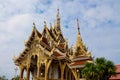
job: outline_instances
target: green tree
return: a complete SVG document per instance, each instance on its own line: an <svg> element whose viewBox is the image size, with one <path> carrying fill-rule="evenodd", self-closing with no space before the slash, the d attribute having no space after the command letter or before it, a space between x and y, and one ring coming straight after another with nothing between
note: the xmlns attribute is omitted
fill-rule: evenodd
<svg viewBox="0 0 120 80"><path fill-rule="evenodd" d="M107 60L103 57L99 58L96 58L95 64L97 69L97 71L99 74L98 78L99 76L99 80L109 80L110 76L115 75L116 74L115 70L116 72L116 68L113 62L109 60Z"/></svg>
<svg viewBox="0 0 120 80"><path fill-rule="evenodd" d="M96 58L95 63L86 63L86 64L82 71L82 77L87 79L88 80L109 80L109 79L111 75L115 75L116 68L113 62L105 59L106 58L102 57L100 58Z"/></svg>
<svg viewBox="0 0 120 80"><path fill-rule="evenodd" d="M96 65L95 67L94 63L86 63L86 64L83 70L82 71L82 77L86 78L88 80L96 80L97 78L97 74Z"/></svg>
<svg viewBox="0 0 120 80"><path fill-rule="evenodd" d="M11 79L12 80L19 80L19 76L17 74L17 76Z"/></svg>
<svg viewBox="0 0 120 80"><path fill-rule="evenodd" d="M7 76L0 76L0 80L9 80L5 77Z"/></svg>

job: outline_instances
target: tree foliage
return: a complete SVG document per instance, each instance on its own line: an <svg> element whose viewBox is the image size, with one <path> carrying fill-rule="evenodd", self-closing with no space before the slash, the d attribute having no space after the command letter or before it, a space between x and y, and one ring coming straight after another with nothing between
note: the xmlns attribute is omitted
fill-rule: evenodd
<svg viewBox="0 0 120 80"><path fill-rule="evenodd" d="M97 73L95 72L97 72L96 67L93 63L87 63L82 71L82 77L86 78L88 80L96 80Z"/></svg>
<svg viewBox="0 0 120 80"><path fill-rule="evenodd" d="M109 79L111 75L115 75L116 68L113 62L105 59L106 58L100 57L102 58L96 58L95 62L93 63L86 63L86 64L83 70L82 71L82 77L86 78L88 80L109 80Z"/></svg>
<svg viewBox="0 0 120 80"><path fill-rule="evenodd" d="M16 77L12 78L12 80L19 80L19 76L17 75Z"/></svg>
<svg viewBox="0 0 120 80"><path fill-rule="evenodd" d="M0 80L9 80L5 77L7 76L0 76Z"/></svg>

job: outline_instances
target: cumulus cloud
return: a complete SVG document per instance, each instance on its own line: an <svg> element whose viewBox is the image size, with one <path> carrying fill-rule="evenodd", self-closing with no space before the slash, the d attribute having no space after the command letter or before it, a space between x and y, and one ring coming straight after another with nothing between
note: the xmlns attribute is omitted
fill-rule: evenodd
<svg viewBox="0 0 120 80"><path fill-rule="evenodd" d="M115 0L100 0L102 1L94 0L44 0L30 0L32 1L26 0L22 1L18 0L0 0L0 11L1 9L0 16L0 45L2 45L0 48L0 65L1 63L0 67L0 75L6 75L9 79L15 75L10 74L12 73L10 72L14 73L14 68L15 66L12 60L14 54L17 55L21 52L24 47L24 40L28 39L29 36L32 30L32 23L35 22L36 24L37 29L41 32L43 28L43 25L44 17L47 22L47 27L51 21L53 25L56 18L57 7L58 8L60 8L61 23L61 27L65 36L65 38L68 38L69 44L70 45L74 45L76 40L77 34L77 29L76 20L77 16L79 18L81 33L83 40L89 48L90 51L92 51L92 54L96 56L96 57L103 56L115 62L115 63L119 63L118 61L120 55L117 53L120 53L119 48L120 50L119 43L120 39L118 34L120 31L120 27L119 29L120 23L120 13L119 0L113 1ZM6 73L6 69L10 69L7 71ZM9 65L5 66L3 66L7 64Z"/></svg>

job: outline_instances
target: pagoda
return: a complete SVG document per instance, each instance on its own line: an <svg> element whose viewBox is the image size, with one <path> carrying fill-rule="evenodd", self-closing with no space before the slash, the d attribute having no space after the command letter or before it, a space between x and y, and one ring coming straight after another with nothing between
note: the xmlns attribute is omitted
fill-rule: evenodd
<svg viewBox="0 0 120 80"><path fill-rule="evenodd" d="M65 39L61 30L60 21L59 8L57 13L56 20L56 24L55 22L54 26L50 25L50 29L47 27L46 22L45 20L44 23L44 27L42 33L39 32L36 27L35 23L33 23L33 29L31 34L27 41L25 43L25 47L18 57L14 57L13 59L16 66L17 65L19 67L20 71L20 79L18 80L31 80L30 78L32 78L32 80L78 80L81 78L81 71L84 66L86 62L90 62L93 61L92 56L91 58L91 53L87 51L86 45L84 44L83 43L80 33L80 29L78 19L77 20L77 25L78 29L77 40L75 46L75 48L71 47L68 46L68 41Z"/></svg>

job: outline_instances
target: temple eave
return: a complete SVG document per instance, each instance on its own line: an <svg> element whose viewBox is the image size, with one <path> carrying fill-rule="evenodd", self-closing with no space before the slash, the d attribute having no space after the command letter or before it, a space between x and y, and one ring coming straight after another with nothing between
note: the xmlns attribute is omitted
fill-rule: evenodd
<svg viewBox="0 0 120 80"><path fill-rule="evenodd" d="M84 66L86 62L92 62L92 60L91 53L88 53L86 49L87 49L85 45L83 44L82 39L80 33L80 28L78 23L77 21L78 27L78 33L77 40L75 45L75 49L74 49L71 47L69 48L67 39L65 39L61 30L60 22L59 9L58 11L54 26L50 25L50 29L47 27L46 22L45 20L44 23L44 27L42 33L40 33L37 29L35 25L35 23L33 23L33 29L27 41L25 41L25 47L22 52L21 52L17 58L15 56L14 59L13 58L15 65L17 65L20 69L20 80L26 79L24 80L30 80L30 72L32 75L32 80L42 80L40 79L49 80L79 80L79 76L77 75L82 74L77 72L76 73L76 69L82 69ZM25 77L23 76L24 72L25 71L26 71L26 75Z"/></svg>

